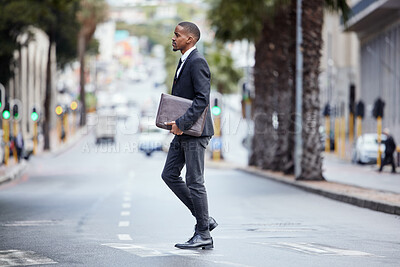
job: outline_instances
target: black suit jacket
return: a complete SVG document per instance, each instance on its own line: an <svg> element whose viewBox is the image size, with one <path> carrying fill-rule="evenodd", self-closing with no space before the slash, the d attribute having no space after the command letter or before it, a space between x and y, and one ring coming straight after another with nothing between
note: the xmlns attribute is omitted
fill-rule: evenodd
<svg viewBox="0 0 400 267"><path fill-rule="evenodd" d="M179 128L184 131L190 129L192 125L196 122L207 106L209 106L210 96L210 80L211 76L208 64L204 57L199 53L197 49L194 49L190 54L184 63L177 79L173 81L172 94L173 95L193 100L193 104L184 115L177 119L176 123ZM204 129L201 136L212 136L214 133L213 125L211 117L210 109L209 107L206 118Z"/></svg>

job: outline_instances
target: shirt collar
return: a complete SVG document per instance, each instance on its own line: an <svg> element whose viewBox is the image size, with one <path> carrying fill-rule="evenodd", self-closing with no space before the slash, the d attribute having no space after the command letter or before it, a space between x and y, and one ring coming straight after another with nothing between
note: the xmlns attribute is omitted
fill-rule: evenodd
<svg viewBox="0 0 400 267"><path fill-rule="evenodd" d="M186 61L187 58L194 49L196 49L196 46L194 46L188 50L183 54L181 58L182 62L182 63Z"/></svg>

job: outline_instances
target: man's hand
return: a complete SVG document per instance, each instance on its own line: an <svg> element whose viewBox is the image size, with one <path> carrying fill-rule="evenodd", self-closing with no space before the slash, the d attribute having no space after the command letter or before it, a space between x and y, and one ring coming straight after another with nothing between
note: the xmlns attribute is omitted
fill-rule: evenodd
<svg viewBox="0 0 400 267"><path fill-rule="evenodd" d="M169 131L172 133L176 135L182 135L183 133L184 132L180 130L176 124L176 122L174 121L170 121L172 122L165 122L165 125L171 125L172 127L173 128Z"/></svg>

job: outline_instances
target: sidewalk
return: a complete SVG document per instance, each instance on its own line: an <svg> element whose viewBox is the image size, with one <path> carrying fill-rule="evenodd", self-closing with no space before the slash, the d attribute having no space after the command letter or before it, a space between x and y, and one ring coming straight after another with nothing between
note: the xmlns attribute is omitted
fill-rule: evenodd
<svg viewBox="0 0 400 267"><path fill-rule="evenodd" d="M338 159L331 155L326 155L323 168L326 181L299 181L295 180L294 175L284 175L278 172L274 172L227 162L216 162L208 161L207 166L213 168L225 168L236 169L251 174L259 176L296 187L306 191L318 194L329 198L372 210L393 214L400 215L400 174L391 174L389 169L381 173L376 172L376 165L372 166L360 166Z"/></svg>
<svg viewBox="0 0 400 267"><path fill-rule="evenodd" d="M37 155L44 155L48 154L53 155L58 155L62 153L87 136L89 130L85 127L84 127L77 130L73 135L68 137L67 141L60 143L57 138L57 132L53 129L50 134L51 136L51 150L47 151L39 150ZM17 179L21 177L25 170L28 165L27 161L25 160L20 161L18 164L15 163L13 157L10 157L10 161L8 167L3 164L0 167L0 186L15 179Z"/></svg>

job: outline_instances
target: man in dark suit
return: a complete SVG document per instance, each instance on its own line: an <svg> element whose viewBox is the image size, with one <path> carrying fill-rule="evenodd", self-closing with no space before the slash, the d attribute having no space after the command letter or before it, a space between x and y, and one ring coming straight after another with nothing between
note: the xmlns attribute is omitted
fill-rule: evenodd
<svg viewBox="0 0 400 267"><path fill-rule="evenodd" d="M207 112L204 129L200 137L195 137L183 134L183 131L188 130L198 119L209 104L210 90L210 71L207 63L205 59L198 51L195 45L200 38L200 32L198 28L195 24L188 22L181 22L176 26L172 40L173 51L180 51L182 56L178 65L173 84L172 90L172 94L181 97L193 100L193 104L186 112L186 113L175 121L165 123L172 126L171 132L176 135L171 143L162 175L163 180L176 195L187 207L196 219L195 233L187 242L174 245L182 249L204 248L203 249L213 248L213 241L210 235L210 231L214 229L217 225L216 221L208 215L208 205L206 189L204 185L204 160L206 147L214 133L210 111ZM186 183L182 180L181 171L185 164L187 169L186 176Z"/></svg>

